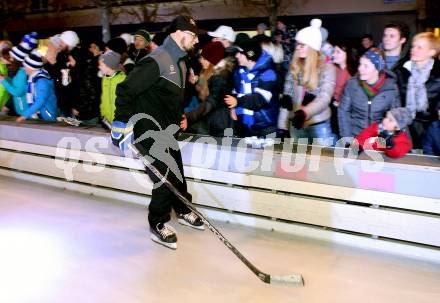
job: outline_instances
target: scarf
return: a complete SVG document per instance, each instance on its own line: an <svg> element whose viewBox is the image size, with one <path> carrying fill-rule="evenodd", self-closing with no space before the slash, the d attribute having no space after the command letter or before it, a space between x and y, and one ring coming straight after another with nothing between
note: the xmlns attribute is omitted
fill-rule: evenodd
<svg viewBox="0 0 440 303"><path fill-rule="evenodd" d="M247 70L246 68L240 67L238 72L240 80L240 84L238 88L237 97L242 97L240 96L248 95L253 93L252 82L255 78L256 75ZM241 107L235 107L235 114L240 117L241 122L249 128L251 128L254 123L254 111Z"/></svg>
<svg viewBox="0 0 440 303"><path fill-rule="evenodd" d="M430 59L426 65L422 69L418 69L415 64L415 63L411 61L411 75L408 80L407 90L406 95L406 106L410 112L413 118L415 118L417 112L426 112L428 108L428 102L427 93L426 89L425 84L429 78L432 69L434 64L434 59Z"/></svg>
<svg viewBox="0 0 440 303"><path fill-rule="evenodd" d="M384 84L386 79L386 77L385 73L380 73L378 81L372 86L370 85L365 81L361 80L360 83L362 88L368 97L369 101L370 100L379 92L381 88Z"/></svg>
<svg viewBox="0 0 440 303"><path fill-rule="evenodd" d="M239 89L238 93L238 97L240 97L244 95L252 94L253 93L252 82L256 76L256 74L257 73L248 71L246 68L240 67L239 71L240 83L239 87L237 88Z"/></svg>

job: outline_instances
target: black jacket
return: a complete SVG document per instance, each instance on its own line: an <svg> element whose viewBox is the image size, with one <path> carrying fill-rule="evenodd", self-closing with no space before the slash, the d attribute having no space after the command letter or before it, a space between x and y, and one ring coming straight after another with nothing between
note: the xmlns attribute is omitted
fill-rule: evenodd
<svg viewBox="0 0 440 303"><path fill-rule="evenodd" d="M185 86L186 68L185 61L186 53L180 49L172 38L168 37L162 46L140 60L124 82L120 83L116 90L116 102L115 121L127 122L134 114L143 113L150 115L154 120L145 118L141 120L134 125L134 132L135 138L139 138L143 133L149 130L160 130L159 127L164 130L171 124L179 125L183 108L183 99Z"/></svg>
<svg viewBox="0 0 440 303"><path fill-rule="evenodd" d="M204 102L201 103L197 108L186 114L189 123L194 123L202 119L206 119L209 132L210 135L219 137L223 137L225 128L233 128L233 122L230 115L230 111L224 100L225 94L231 94L234 87L234 80L233 76L234 68L234 64L232 59L223 59L227 62L223 68L216 69L212 77L208 81L209 94Z"/></svg>
<svg viewBox="0 0 440 303"><path fill-rule="evenodd" d="M421 117L419 112L416 117L425 120L434 121L438 119L438 114L436 108L437 105L440 101L440 61L435 59L434 64L427 82L426 81L425 85L427 92L428 104L428 108L429 116L425 116ZM396 72L397 81L400 91L403 106L407 105L406 104L406 96L408 80L411 74L411 72L406 68L402 66Z"/></svg>
<svg viewBox="0 0 440 303"><path fill-rule="evenodd" d="M69 116L71 115L71 109L76 107L79 97L79 80L78 66L80 66L84 60L82 52L80 48L74 48L73 50L67 51L63 51L57 54L56 63L52 65L48 61L44 66L53 80L55 87L55 91L57 98L57 105L62 114ZM66 87L62 83L62 69L69 69L69 73L71 81ZM72 56L76 60L76 65L74 68L68 65L68 56Z"/></svg>
<svg viewBox="0 0 440 303"><path fill-rule="evenodd" d="M79 68L78 74L79 88L79 98L77 102L72 106L81 113L78 118L81 120L87 120L101 116L99 108L101 97L101 79L98 75L98 62L99 56L89 56Z"/></svg>

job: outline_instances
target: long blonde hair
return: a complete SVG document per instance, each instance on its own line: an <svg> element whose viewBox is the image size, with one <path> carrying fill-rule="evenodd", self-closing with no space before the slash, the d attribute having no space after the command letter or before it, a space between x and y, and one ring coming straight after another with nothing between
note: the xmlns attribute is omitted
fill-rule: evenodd
<svg viewBox="0 0 440 303"><path fill-rule="evenodd" d="M313 91L318 87L319 75L318 74L321 62L319 52L309 47L308 49L307 58L300 58L296 51L294 54L290 68L290 72L291 71L295 80L299 82L299 77L301 73L302 76L300 84L304 86L309 91Z"/></svg>
<svg viewBox="0 0 440 303"><path fill-rule="evenodd" d="M197 85L197 89L199 92L199 97L200 101L205 101L205 100L209 94L208 82L211 77L214 73L214 65L210 63L207 69L203 69L200 71L199 78Z"/></svg>

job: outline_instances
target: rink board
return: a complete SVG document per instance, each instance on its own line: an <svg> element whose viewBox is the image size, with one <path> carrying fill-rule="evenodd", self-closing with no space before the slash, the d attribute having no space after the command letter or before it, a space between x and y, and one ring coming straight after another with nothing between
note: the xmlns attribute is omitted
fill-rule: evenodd
<svg viewBox="0 0 440 303"><path fill-rule="evenodd" d="M186 175L194 201L200 209L213 218L289 232L285 226L321 229L336 235L350 234L351 242L362 241L373 241L374 246L396 242L415 249L422 248L434 259L439 256L440 238L440 203L437 190L431 191L427 190L419 195L402 194L399 190L403 185L394 184L394 192L370 189L349 187L343 179L340 185L311 182L302 175L295 180L290 176L279 176L272 172L240 172L236 167L229 170L224 170L225 164L220 162L222 158L221 150L217 150L211 162L206 160L210 155L206 148L207 144L182 142L182 151ZM17 136L25 127L6 126L9 130L6 135L2 124L0 134L0 160L1 174L17 177L27 175L46 180L47 183L72 189L76 188L95 194L114 192L110 197L125 199L147 205L152 186L139 160L123 157L116 152L100 150L99 145L89 148L71 146L67 149L55 144L36 144L37 136L17 141ZM386 176L393 172L427 176L411 180L412 190L430 182L439 182L439 166L434 165L413 165L406 163L387 162L384 169ZM229 162L248 157L256 160L263 150L242 150L236 148ZM205 157L204 163L211 163L208 169L201 164L187 165L189 156L194 158L194 154ZM52 140L65 131L56 128L47 130L43 137L51 133ZM347 171L353 170L353 166L367 160L339 160L347 162ZM312 154L307 154L306 160L310 168L314 160ZM103 141L107 140L106 133L93 133ZM320 165L325 168L325 163L335 161L324 158ZM92 134L81 133L80 142ZM40 133L39 129L32 128L32 131ZM245 218L240 222L235 218ZM230 163L225 167L232 168Z"/></svg>

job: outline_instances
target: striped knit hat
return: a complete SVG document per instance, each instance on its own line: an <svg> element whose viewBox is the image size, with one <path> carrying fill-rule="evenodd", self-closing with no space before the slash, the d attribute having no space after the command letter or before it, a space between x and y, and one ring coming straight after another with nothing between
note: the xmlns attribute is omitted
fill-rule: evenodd
<svg viewBox="0 0 440 303"><path fill-rule="evenodd" d="M32 51L30 55L27 56L24 60L24 61L23 65L35 70L37 70L43 68L43 62L41 53L36 49Z"/></svg>
<svg viewBox="0 0 440 303"><path fill-rule="evenodd" d="M17 60L22 62L29 53L38 46L38 41L37 39L38 35L35 31L31 33L25 35L22 39L19 45L13 47L11 51L10 50L10 55Z"/></svg>

